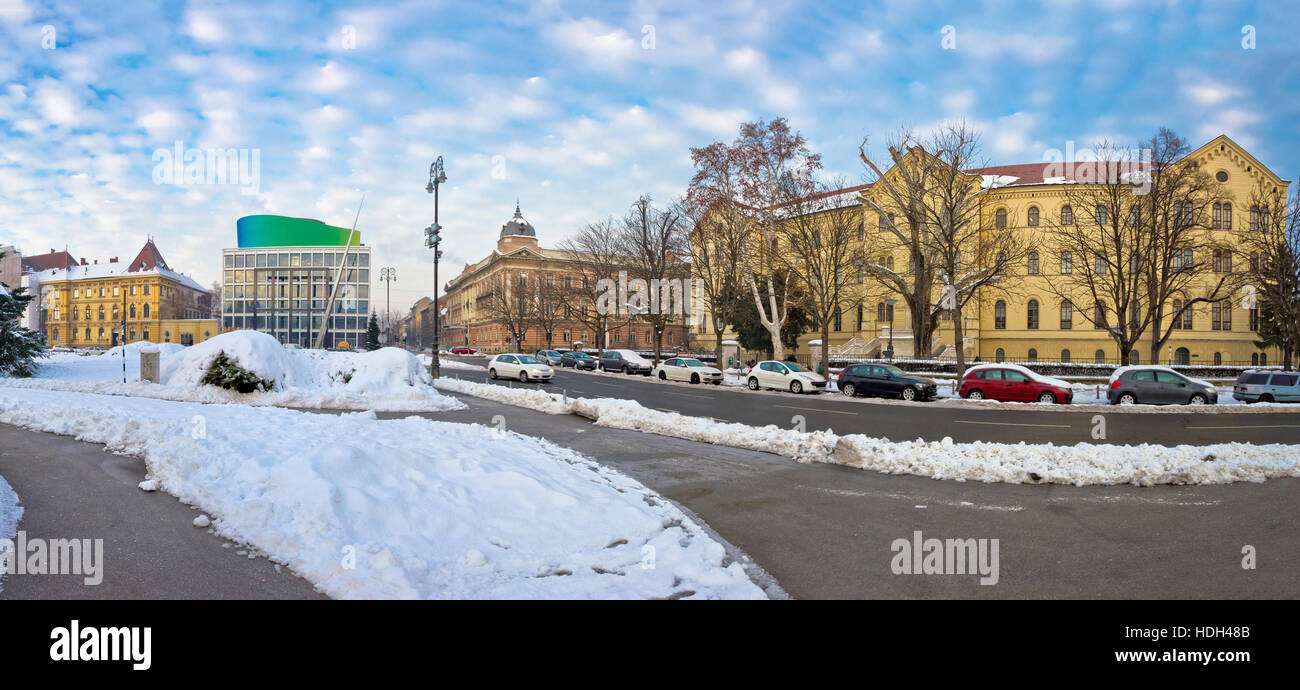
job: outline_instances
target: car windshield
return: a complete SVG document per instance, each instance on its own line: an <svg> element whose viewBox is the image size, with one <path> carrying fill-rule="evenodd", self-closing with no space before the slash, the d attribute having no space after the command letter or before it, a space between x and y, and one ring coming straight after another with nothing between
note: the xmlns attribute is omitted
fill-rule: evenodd
<svg viewBox="0 0 1300 690"><path fill-rule="evenodd" d="M528 364L539 363L535 357L527 355L522 355L518 356L519 363Z"/></svg>
<svg viewBox="0 0 1300 690"><path fill-rule="evenodd" d="M905 376L904 372L900 369L891 365L880 365L880 368L889 374L893 376Z"/></svg>
<svg viewBox="0 0 1300 690"><path fill-rule="evenodd" d="M802 372L807 370L803 368L799 365L793 362L783 362L782 364L794 372Z"/></svg>
<svg viewBox="0 0 1300 690"><path fill-rule="evenodd" d="M573 353L569 353L572 357L576 358L587 359L592 358L587 353L583 352L577 352Z"/></svg>
<svg viewBox="0 0 1300 690"><path fill-rule="evenodd" d="M685 359L683 361L686 366L691 367L702 367L707 366L702 362L695 359Z"/></svg>

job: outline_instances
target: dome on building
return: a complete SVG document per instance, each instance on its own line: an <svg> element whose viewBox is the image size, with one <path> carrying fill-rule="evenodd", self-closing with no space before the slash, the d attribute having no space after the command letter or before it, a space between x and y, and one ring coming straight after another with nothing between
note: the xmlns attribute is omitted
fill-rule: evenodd
<svg viewBox="0 0 1300 690"><path fill-rule="evenodd" d="M537 237L535 231L532 225L522 217L518 202L517 201L516 209L511 220L502 226L501 237L516 236Z"/></svg>

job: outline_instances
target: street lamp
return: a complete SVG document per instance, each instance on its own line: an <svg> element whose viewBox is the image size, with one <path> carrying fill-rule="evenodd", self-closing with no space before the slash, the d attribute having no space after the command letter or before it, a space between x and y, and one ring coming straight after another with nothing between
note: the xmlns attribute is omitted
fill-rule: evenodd
<svg viewBox="0 0 1300 690"><path fill-rule="evenodd" d="M894 307L897 301L893 299L886 300L887 310L887 315L889 326L889 339L886 353L886 357L888 361L892 362L894 354L893 337L893 327Z"/></svg>
<svg viewBox="0 0 1300 690"><path fill-rule="evenodd" d="M441 253L439 246L441 240L440 233L441 227L438 221L438 193L440 184L447 180L444 170L442 155L438 157L430 166L429 182L426 187L426 192L434 194L435 200L435 221L425 229L425 246L434 250L434 281L435 285L433 299L434 313L433 338L430 371L433 378L438 379L440 367L438 347L439 341L438 262Z"/></svg>
<svg viewBox="0 0 1300 690"><path fill-rule="evenodd" d="M382 267L380 274L380 280L386 283L386 313L385 317L386 325L386 330L391 340L393 337L392 325L391 318L391 282L396 281L396 273L395 268L389 267Z"/></svg>

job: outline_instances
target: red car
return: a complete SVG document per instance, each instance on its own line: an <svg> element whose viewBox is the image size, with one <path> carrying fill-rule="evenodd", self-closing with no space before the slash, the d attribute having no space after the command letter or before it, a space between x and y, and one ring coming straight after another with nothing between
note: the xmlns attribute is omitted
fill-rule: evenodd
<svg viewBox="0 0 1300 690"><path fill-rule="evenodd" d="M1054 403L1070 404L1073 394L1068 382L1043 376L1021 366L1008 364L989 364L971 368L964 374L959 391L961 397L973 400L988 399L1002 401Z"/></svg>
<svg viewBox="0 0 1300 690"><path fill-rule="evenodd" d="M454 347L450 350L451 354L458 355L470 355L477 354L477 351L472 348L465 346L458 346Z"/></svg>

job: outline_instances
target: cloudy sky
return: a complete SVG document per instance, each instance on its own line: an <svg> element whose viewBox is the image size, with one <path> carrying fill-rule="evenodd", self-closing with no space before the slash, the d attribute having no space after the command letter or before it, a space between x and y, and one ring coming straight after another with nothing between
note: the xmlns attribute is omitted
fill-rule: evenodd
<svg viewBox="0 0 1300 690"><path fill-rule="evenodd" d="M490 252L517 199L547 246L586 222L623 211L641 193L665 200L681 193L691 173L688 148L734 137L740 121L786 115L824 157L828 174L862 179L855 149L864 136L879 144L901 125L922 129L962 117L982 130L983 156L991 165L1039 161L1047 151L1107 140L1131 143L1166 125L1199 142L1226 132L1287 180L1300 171L1300 52L1292 37L1300 12L1295 2L1089 0L920 2L429 2L83 2L0 0L0 241L32 254L62 247L87 258L130 257L151 233L171 265L206 284L218 278L219 249L235 245L235 220L242 215L273 212L349 226L363 192L366 198L359 226L379 265L396 266L395 310L432 291L431 256L421 245L421 229L433 220L432 197L424 192L430 161L443 154L449 179L442 192L445 276ZM159 157L179 142L184 150L239 149L258 154L258 185L157 183Z"/></svg>

